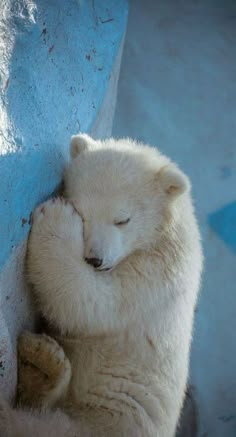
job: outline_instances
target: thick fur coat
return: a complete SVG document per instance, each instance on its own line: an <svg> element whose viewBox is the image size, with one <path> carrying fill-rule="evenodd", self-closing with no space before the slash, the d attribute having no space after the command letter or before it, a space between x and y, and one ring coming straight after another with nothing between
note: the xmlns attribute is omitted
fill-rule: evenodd
<svg viewBox="0 0 236 437"><path fill-rule="evenodd" d="M95 141L85 134L72 137L71 148L71 160L65 172L65 199L53 199L38 207L34 214L32 230L29 238L27 264L28 280L33 287L36 305L51 327L52 338L27 334L23 335L19 344L20 367L19 396L22 404L39 407L44 411L35 414L12 410L2 402L0 433L4 423L8 433L4 437L52 436L85 437L119 436L136 437L174 437L184 398L187 379L194 312L201 277L202 257L199 233L192 205L188 178L169 159L150 147L138 144L128 139L118 140ZM31 385L27 384L32 373L36 372Z"/></svg>

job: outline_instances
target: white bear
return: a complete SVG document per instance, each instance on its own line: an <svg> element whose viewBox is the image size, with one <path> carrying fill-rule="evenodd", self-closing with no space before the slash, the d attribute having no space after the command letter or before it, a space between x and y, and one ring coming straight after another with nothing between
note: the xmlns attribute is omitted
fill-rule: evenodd
<svg viewBox="0 0 236 437"><path fill-rule="evenodd" d="M40 206L34 214L32 228L28 244L27 268L29 281L32 285L38 308L48 322L54 340L49 337L30 334L23 335L19 344L19 353L21 361L19 391L23 403L45 410L38 415L11 410L11 428L7 437L36 435L33 430L37 428L37 435L99 437L125 436L130 437L174 437L184 398L187 379L194 312L200 281L202 266L202 253L199 233L191 200L189 180L176 165L153 148L135 142L129 139L96 141L83 134L72 137L71 160L65 172L65 199L53 199ZM33 383L29 384L30 372L35 372ZM5 405L0 416L6 417Z"/></svg>

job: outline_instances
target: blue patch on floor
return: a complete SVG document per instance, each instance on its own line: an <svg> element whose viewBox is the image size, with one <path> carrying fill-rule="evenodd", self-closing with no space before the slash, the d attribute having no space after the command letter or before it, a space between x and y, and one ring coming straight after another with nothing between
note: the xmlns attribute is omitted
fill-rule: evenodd
<svg viewBox="0 0 236 437"><path fill-rule="evenodd" d="M228 246L232 249L235 254L236 252L236 201L235 201L219 210L219 211L213 213L208 216L208 222L211 227Z"/></svg>

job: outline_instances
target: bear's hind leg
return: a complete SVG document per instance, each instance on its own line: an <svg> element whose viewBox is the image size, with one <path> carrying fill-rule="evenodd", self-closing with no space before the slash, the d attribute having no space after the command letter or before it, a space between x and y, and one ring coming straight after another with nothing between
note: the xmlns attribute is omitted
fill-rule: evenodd
<svg viewBox="0 0 236 437"><path fill-rule="evenodd" d="M19 357L17 400L20 405L26 405L32 407L41 407L45 408L54 406L65 394L69 384L71 376L71 366L63 350L56 341L52 338L43 334L42 335L26 332L20 336L18 343L18 359Z"/></svg>

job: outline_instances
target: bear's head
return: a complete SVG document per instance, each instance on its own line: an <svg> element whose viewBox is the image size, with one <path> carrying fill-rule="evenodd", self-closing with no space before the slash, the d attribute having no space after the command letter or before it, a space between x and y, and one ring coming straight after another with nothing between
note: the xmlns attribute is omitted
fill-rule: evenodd
<svg viewBox="0 0 236 437"><path fill-rule="evenodd" d="M189 191L189 182L187 177L167 158L159 153L157 149L137 143L129 139L96 141L85 134L81 134L72 137L70 151L71 159L65 171L65 195L71 201L83 220L84 232L84 259L100 271L107 271L113 268L126 257L138 250L148 250L157 244L163 231L164 227L183 195Z"/></svg>

